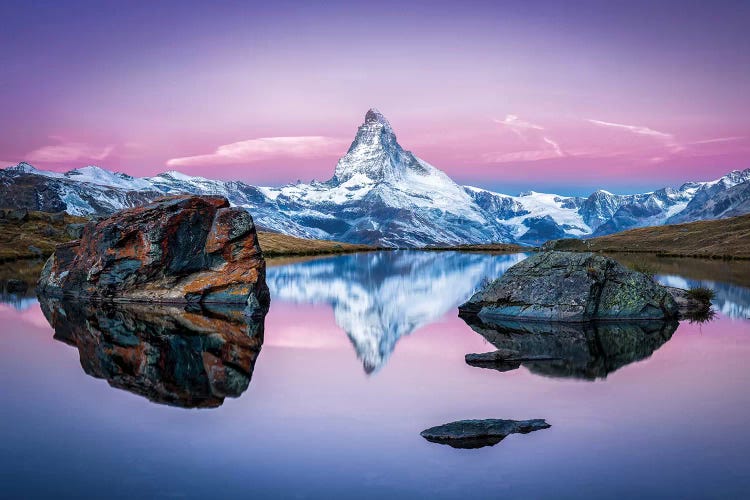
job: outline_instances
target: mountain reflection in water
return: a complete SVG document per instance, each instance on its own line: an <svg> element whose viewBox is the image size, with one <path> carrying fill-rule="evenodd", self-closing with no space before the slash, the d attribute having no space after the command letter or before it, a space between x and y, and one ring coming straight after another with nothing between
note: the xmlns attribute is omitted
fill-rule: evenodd
<svg viewBox="0 0 750 500"><path fill-rule="evenodd" d="M498 255L458 252L393 251L355 254L318 259L278 266L270 265L267 270L267 280L273 299L296 303L331 304L337 325L345 331L352 343L367 373L372 373L384 366L400 338L427 324L434 322L466 300L487 279L494 279L525 258L525 254Z"/></svg>
<svg viewBox="0 0 750 500"><path fill-rule="evenodd" d="M222 405L225 397L239 397L249 386L255 363L263 342L264 317L251 318L243 317L241 309L215 308L192 312L173 306L155 306L136 304L106 304L76 303L40 298L40 304L45 316L55 331L54 338L78 349L82 368L90 376L107 380L110 385L144 397L156 403L188 408L214 408Z"/></svg>
<svg viewBox="0 0 750 500"><path fill-rule="evenodd" d="M609 374L626 365L647 358L671 338L678 326L678 321L600 322L579 324L563 323L498 321L487 322L475 316L464 318L471 328L485 338L502 353L503 360L494 362L468 363L473 366L508 371L524 366L532 373L548 377L592 380L605 378Z"/></svg>

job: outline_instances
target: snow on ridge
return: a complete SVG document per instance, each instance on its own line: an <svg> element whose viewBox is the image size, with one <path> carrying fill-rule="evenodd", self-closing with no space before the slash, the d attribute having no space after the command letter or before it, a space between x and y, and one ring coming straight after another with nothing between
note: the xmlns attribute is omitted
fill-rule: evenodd
<svg viewBox="0 0 750 500"><path fill-rule="evenodd" d="M587 198L531 191L513 196L473 186L460 186L445 173L401 147L389 121L374 107L367 112L347 153L338 161L331 179L325 182L298 183L277 187L254 186L238 181L213 180L172 170L150 177L138 178L90 166L60 174L38 170L23 162L7 171L65 179L65 191L58 194L72 213L86 213L127 207L144 199L143 195L135 196L132 191L166 194L184 193L225 196L231 204L246 208L261 226L299 236L397 246L449 245L466 243L517 242L529 231L534 230L524 241L529 244L563 236L579 237L614 231L647 224L659 224L683 211L696 194L718 183L724 188L750 179L750 169L732 172L710 183L685 183L678 189L666 188L648 193L620 196L600 188ZM70 188L71 182L80 182L84 189Z"/></svg>
<svg viewBox="0 0 750 500"><path fill-rule="evenodd" d="M85 167L68 171L64 174L64 177L80 182L85 182L102 186L115 187L130 190L155 190L152 184L143 178L137 178L124 174L109 171L97 166L90 165Z"/></svg>

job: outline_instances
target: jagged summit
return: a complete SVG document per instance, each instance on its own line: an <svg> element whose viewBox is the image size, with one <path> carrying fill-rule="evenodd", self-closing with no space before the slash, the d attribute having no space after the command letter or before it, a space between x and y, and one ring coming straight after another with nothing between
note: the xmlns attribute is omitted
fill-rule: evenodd
<svg viewBox="0 0 750 500"><path fill-rule="evenodd" d="M395 133L388 120L376 108L372 108L366 112L364 123L359 126L357 133L346 155L340 159L336 167L334 176L330 182L334 185L338 185L353 181L359 183L377 183L389 180L397 180L401 178L409 171L424 174L428 173L429 166L417 158L410 152L403 149L398 143Z"/></svg>
<svg viewBox="0 0 750 500"><path fill-rule="evenodd" d="M730 185L735 185L750 180L750 168L742 170L734 170L730 172L718 180L724 183Z"/></svg>
<svg viewBox="0 0 750 500"><path fill-rule="evenodd" d="M370 108L367 112L365 116L365 125L370 125L377 124L381 125L386 129L392 132L392 129L390 124L383 114L379 110L375 108Z"/></svg>
<svg viewBox="0 0 750 500"><path fill-rule="evenodd" d="M16 165L8 167L6 170L8 171L12 171L20 173L35 173L39 172L34 166L26 162L21 162Z"/></svg>

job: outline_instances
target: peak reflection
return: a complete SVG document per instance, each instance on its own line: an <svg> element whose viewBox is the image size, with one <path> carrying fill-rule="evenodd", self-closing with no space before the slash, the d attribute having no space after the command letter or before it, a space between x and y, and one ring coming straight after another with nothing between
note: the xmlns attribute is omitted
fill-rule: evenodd
<svg viewBox="0 0 750 500"><path fill-rule="evenodd" d="M399 338L438 319L456 307L476 290L483 279L497 277L511 266L525 258L525 254L495 255L454 252L393 251L353 254L313 260L267 268L267 281L273 299L296 303L329 304L333 307L336 323L348 335L366 372L373 373L385 365Z"/></svg>

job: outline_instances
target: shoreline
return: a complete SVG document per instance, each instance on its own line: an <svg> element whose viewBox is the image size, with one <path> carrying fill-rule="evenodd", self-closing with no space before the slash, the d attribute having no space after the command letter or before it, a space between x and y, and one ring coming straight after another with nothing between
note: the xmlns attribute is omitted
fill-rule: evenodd
<svg viewBox="0 0 750 500"><path fill-rule="evenodd" d="M468 246L442 247L416 247L412 248L400 247L376 247L329 249L319 249L281 250L274 249L268 250L262 249L264 258L273 259L280 259L290 257L311 257L343 255L358 253L401 251L448 252L482 253L493 254L535 253L545 251L553 251L536 247L500 248L490 245L486 247L481 245L470 245ZM605 247L601 248L555 248L554 251L564 251L580 253L590 253L622 255L643 255L660 258L671 258L720 261L750 261L750 255L717 254L699 253L682 253L657 250L627 250ZM16 262L39 261L45 262L53 253L46 253L39 254L23 254L12 257L0 257L0 264L8 264Z"/></svg>

